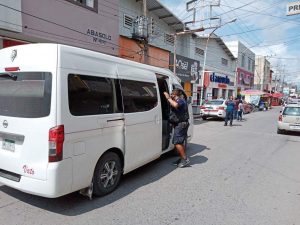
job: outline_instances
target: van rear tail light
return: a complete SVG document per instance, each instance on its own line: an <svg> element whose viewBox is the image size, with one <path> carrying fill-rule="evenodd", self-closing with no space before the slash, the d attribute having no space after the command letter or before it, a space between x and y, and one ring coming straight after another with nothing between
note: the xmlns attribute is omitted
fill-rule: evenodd
<svg viewBox="0 0 300 225"><path fill-rule="evenodd" d="M278 121L282 122L282 115L279 115Z"/></svg>
<svg viewBox="0 0 300 225"><path fill-rule="evenodd" d="M217 108L220 110L225 110L225 107L221 106Z"/></svg>
<svg viewBox="0 0 300 225"><path fill-rule="evenodd" d="M51 128L49 131L49 162L57 162L62 160L63 156L63 151L64 133L64 125L59 125L59 126Z"/></svg>

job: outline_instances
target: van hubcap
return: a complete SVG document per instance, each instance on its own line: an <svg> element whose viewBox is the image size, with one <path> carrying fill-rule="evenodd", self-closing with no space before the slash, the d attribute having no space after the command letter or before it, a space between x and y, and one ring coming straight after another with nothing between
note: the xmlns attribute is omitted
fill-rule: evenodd
<svg viewBox="0 0 300 225"><path fill-rule="evenodd" d="M104 188L108 188L114 185L118 174L119 173L117 168L116 166L116 162L114 161L108 161L110 162L106 162L100 175L100 179L101 183L102 184Z"/></svg>

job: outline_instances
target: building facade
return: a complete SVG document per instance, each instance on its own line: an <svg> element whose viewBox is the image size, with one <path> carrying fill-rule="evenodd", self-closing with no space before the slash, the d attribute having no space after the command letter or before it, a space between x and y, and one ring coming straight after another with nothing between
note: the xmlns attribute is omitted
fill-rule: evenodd
<svg viewBox="0 0 300 225"><path fill-rule="evenodd" d="M112 0L110 5L107 1L99 0L88 0L84 1L68 0L28 0L24 1L18 0L2 0L4 6L0 6L0 35L1 39L0 43L0 47L6 47L19 44L41 42L60 43L74 46L93 50L113 55L118 55L119 45L119 32L118 30L119 20L118 16L119 12L119 0Z"/></svg>
<svg viewBox="0 0 300 225"><path fill-rule="evenodd" d="M240 95L240 92L244 90L253 89L254 87L254 83L255 61L255 53L253 52L242 43L239 41L227 41L226 44L233 54L235 58L236 62L235 64L236 82L237 95Z"/></svg>
<svg viewBox="0 0 300 225"><path fill-rule="evenodd" d="M201 90L203 87L203 99L211 100L212 99L223 98L225 99L231 96L235 95L235 70L235 60L234 56L229 49L225 44L222 39L217 36L213 34L207 42L207 37L201 37L194 39L194 45L193 47L194 57L200 61L202 66L204 63L204 58L206 46L207 44L207 50L205 64L205 68L202 67L201 74L197 88L197 94L199 97L199 91L201 94ZM198 96L197 101L201 100Z"/></svg>
<svg viewBox="0 0 300 225"><path fill-rule="evenodd" d="M180 78L182 84L188 96L192 96L192 88L193 84L198 77L200 68L200 62L191 56L191 51L190 47L192 34L176 35L176 42L175 39L175 34L184 30L184 24L159 1L155 0L147 0L146 11L146 21L147 27L137 23L144 19L143 1L129 0L124 0L120 2L119 19L120 17L119 26L119 42L120 46L119 55L120 57L139 62L169 69L174 71L174 65L176 66L175 72L177 77ZM174 48L176 48L176 63L174 64Z"/></svg>
<svg viewBox="0 0 300 225"><path fill-rule="evenodd" d="M271 86L272 79L272 75L270 67L270 63L266 58L265 56L256 56L255 61L255 67L256 67L254 84L256 88L257 89L268 92L270 92L272 87Z"/></svg>

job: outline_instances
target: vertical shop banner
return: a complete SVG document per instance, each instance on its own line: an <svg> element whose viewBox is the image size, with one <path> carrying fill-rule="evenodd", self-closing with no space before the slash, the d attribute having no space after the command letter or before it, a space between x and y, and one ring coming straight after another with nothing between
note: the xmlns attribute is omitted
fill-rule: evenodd
<svg viewBox="0 0 300 225"><path fill-rule="evenodd" d="M180 78L182 82L186 82L197 83L199 82L199 78L200 62L196 60L182 56L178 55L176 55L176 75ZM170 53L170 68L173 72L174 58L174 54L172 53Z"/></svg>

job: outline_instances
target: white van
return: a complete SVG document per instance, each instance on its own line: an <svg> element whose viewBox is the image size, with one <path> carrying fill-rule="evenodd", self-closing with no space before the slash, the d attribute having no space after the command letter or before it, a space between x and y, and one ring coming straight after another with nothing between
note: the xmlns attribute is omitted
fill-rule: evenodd
<svg viewBox="0 0 300 225"><path fill-rule="evenodd" d="M29 44L20 46L7 48L0 50L0 183L28 193L51 198L58 197L79 190L87 190L91 194L99 196L109 193L116 188L120 180L121 175L129 172L157 158L162 154L175 148L171 143L172 135L172 127L168 122L167 118L171 108L163 95L164 91L169 92L175 87L181 87L179 82L170 71L91 51L58 44ZM191 107L189 104L190 124L187 142L192 138L193 120Z"/></svg>

